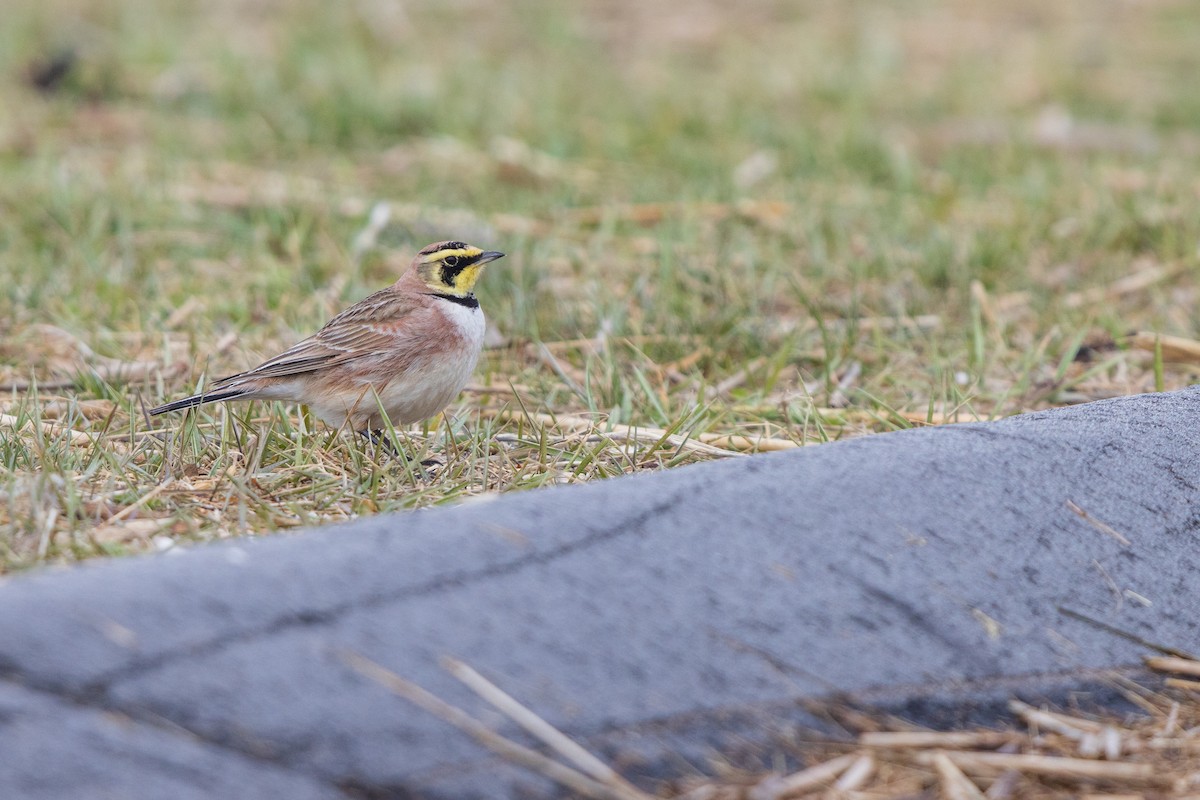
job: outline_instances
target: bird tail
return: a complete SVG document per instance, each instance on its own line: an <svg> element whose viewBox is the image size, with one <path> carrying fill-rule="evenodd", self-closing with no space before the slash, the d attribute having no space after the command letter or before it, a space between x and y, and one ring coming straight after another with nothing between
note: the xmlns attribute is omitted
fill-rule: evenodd
<svg viewBox="0 0 1200 800"><path fill-rule="evenodd" d="M246 387L241 387L235 389L221 390L214 392L197 394L156 407L148 411L151 416L193 407L212 402L236 399L251 394L252 390Z"/></svg>

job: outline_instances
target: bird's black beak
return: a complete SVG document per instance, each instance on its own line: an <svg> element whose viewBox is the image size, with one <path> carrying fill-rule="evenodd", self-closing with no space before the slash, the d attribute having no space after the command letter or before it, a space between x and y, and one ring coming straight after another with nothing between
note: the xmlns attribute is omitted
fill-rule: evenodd
<svg viewBox="0 0 1200 800"><path fill-rule="evenodd" d="M484 251L476 260L476 264L481 265L496 260L505 256L504 253L496 251Z"/></svg>

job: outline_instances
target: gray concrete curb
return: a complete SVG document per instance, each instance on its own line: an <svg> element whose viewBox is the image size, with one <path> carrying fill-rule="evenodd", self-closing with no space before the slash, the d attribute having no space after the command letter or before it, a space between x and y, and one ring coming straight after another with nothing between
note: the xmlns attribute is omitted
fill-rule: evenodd
<svg viewBox="0 0 1200 800"><path fill-rule="evenodd" d="M895 704L915 697L980 699L1031 686L1052 687L1074 672L1135 664L1147 648L1079 619L1085 616L1153 642L1200 650L1200 602L1194 589L1200 563L1200 394L1191 390L1096 403L990 423L911 431L589 485L506 496L490 502L381 518L295 535L197 548L179 556L131 559L17 578L0 587L0 788L0 796L229 797L319 797L527 797L547 792L546 784L500 766L470 740L344 666L340 652L358 652L447 699L492 719L476 698L438 669L440 655L461 657L565 731L602 749L634 774L680 768L670 753L698 760L709 746L767 743L774 731L806 719L797 702L841 692ZM1129 538L1124 546L1098 522Z"/></svg>

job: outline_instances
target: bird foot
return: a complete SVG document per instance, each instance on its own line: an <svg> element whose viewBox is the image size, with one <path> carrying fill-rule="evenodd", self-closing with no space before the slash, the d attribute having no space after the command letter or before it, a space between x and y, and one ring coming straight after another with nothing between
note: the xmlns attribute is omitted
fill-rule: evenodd
<svg viewBox="0 0 1200 800"><path fill-rule="evenodd" d="M378 448L394 459L403 457L391 440L386 431L367 429L356 432L365 438Z"/></svg>
<svg viewBox="0 0 1200 800"><path fill-rule="evenodd" d="M377 448L393 459L407 462L406 456L398 450L385 430L360 430L356 432L367 439ZM419 472L422 479L430 480L430 469L443 467L444 463L436 457L430 457L419 462Z"/></svg>

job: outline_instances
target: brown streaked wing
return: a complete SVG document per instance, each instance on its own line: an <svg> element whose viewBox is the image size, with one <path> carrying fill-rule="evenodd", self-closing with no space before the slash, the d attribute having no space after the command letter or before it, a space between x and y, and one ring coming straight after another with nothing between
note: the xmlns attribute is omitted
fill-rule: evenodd
<svg viewBox="0 0 1200 800"><path fill-rule="evenodd" d="M389 287L374 294L336 315L317 333L248 371L220 380L213 388L244 378L267 378L286 377L328 368L358 358L405 346L416 338L412 329L419 315L413 313L427 306L423 298L399 294Z"/></svg>

